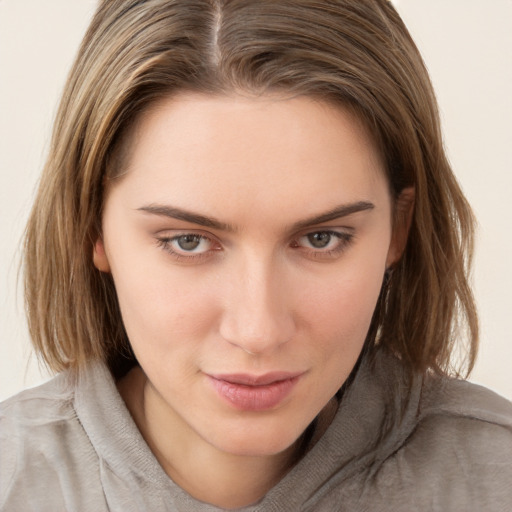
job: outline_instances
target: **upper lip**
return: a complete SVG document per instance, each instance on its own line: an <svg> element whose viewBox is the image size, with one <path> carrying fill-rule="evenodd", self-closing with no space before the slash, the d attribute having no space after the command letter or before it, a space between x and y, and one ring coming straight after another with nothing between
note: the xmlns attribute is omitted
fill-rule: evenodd
<svg viewBox="0 0 512 512"><path fill-rule="evenodd" d="M260 375L238 373L232 374L209 374L210 377L219 380L225 381L229 383L250 386L263 386L282 381L298 377L305 372L296 372L276 371L274 372L270 372Z"/></svg>

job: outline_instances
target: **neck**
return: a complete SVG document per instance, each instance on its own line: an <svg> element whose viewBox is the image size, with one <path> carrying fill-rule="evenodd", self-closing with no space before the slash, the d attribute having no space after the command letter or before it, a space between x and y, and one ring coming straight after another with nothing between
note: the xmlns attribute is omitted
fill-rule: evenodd
<svg viewBox="0 0 512 512"><path fill-rule="evenodd" d="M289 468L289 462L293 454L293 449L273 457L242 457L216 453L212 450L203 450L199 447L195 447L191 450L168 450L164 447L165 452L156 451L157 457L163 468L173 481L192 496L199 500L226 509L239 508L258 502L282 478Z"/></svg>
<svg viewBox="0 0 512 512"><path fill-rule="evenodd" d="M149 382L140 368L135 368L118 385L119 390L142 435L163 469L174 482L196 499L225 509L238 508L257 502L286 474L295 459L296 451L295 445L278 454L265 456L248 456L227 453L219 450L207 443L197 434L181 427L179 418L167 407L162 407L162 399Z"/></svg>

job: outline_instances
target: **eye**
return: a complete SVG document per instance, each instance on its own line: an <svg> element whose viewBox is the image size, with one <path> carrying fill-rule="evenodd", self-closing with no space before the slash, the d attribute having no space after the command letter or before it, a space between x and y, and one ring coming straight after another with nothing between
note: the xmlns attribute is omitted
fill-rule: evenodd
<svg viewBox="0 0 512 512"><path fill-rule="evenodd" d="M170 241L171 245L176 249L186 252L194 252L194 253L207 251L209 247L209 241L203 236L195 234L185 234L172 238Z"/></svg>
<svg viewBox="0 0 512 512"><path fill-rule="evenodd" d="M342 251L348 247L352 240L354 235L351 233L341 231L329 230L319 230L302 235L292 243L292 247L306 251L306 255L316 258L328 258L338 256Z"/></svg>
<svg viewBox="0 0 512 512"><path fill-rule="evenodd" d="M334 238L332 233L324 231L320 232L317 232L309 234L302 238L306 238L308 243L313 247L317 249L323 249L327 248Z"/></svg>
<svg viewBox="0 0 512 512"><path fill-rule="evenodd" d="M171 254L175 259L189 259L191 260L199 258L208 257L212 251L218 250L220 249L219 245L210 238L204 235L195 233L182 233L174 236L167 236L157 239L158 245L162 247L165 251Z"/></svg>

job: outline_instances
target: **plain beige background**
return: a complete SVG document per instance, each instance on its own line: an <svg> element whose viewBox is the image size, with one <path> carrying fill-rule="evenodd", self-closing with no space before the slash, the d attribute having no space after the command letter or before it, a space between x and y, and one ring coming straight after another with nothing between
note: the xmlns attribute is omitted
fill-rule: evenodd
<svg viewBox="0 0 512 512"><path fill-rule="evenodd" d="M395 3L423 54L438 94L442 116L447 150L454 168L479 220L480 225L474 275L475 290L481 317L482 339L479 360L470 380L484 384L512 400L512 339L508 322L512 314L512 216L510 209L512 196L512 0L397 0ZM95 7L96 0L0 0L0 399L48 378L31 357L23 314L22 295L16 285L20 241L49 139L52 121L61 89L77 48Z"/></svg>

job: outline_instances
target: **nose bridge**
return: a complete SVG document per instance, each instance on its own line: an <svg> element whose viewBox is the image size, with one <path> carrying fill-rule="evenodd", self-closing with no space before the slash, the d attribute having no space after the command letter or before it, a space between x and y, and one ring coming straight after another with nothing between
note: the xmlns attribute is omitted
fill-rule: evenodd
<svg viewBox="0 0 512 512"><path fill-rule="evenodd" d="M230 343L237 346L250 353L259 353L269 350L286 342L292 337L294 328L293 312L286 291L286 276L281 272L275 257L264 257L254 254L244 256L240 261L230 280L231 284L225 305L220 328L222 337Z"/></svg>

